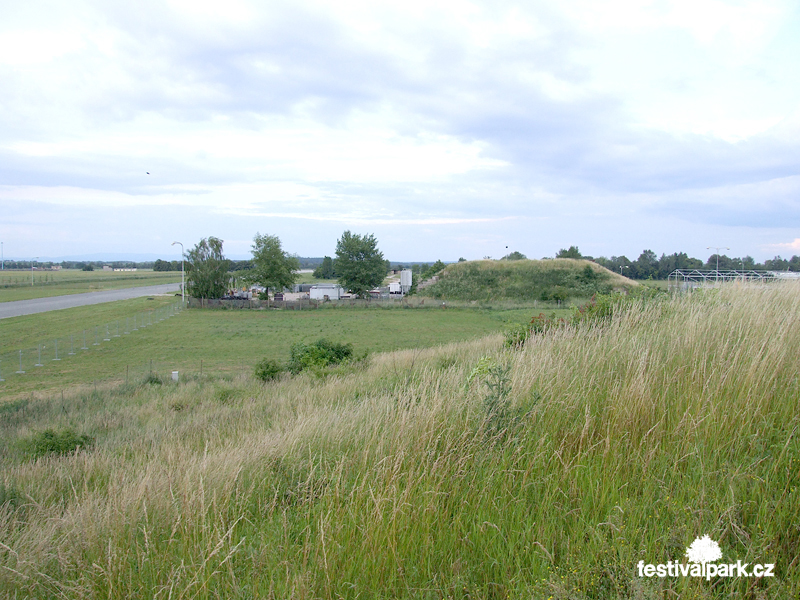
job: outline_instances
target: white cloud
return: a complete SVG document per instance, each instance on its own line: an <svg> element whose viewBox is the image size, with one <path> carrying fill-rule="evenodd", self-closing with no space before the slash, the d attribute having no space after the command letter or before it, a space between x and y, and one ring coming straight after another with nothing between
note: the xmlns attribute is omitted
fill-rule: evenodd
<svg viewBox="0 0 800 600"><path fill-rule="evenodd" d="M0 32L0 64L15 67L27 67L41 63L46 63L71 53L77 52L85 48L86 44L85 40L79 31L67 29L63 30L32 29L20 31L6 31Z"/></svg>
<svg viewBox="0 0 800 600"><path fill-rule="evenodd" d="M779 250L796 252L800 252L800 238L796 238L791 242L771 244L767 245L766 248Z"/></svg>
<svg viewBox="0 0 800 600"><path fill-rule="evenodd" d="M220 225L220 215L246 228L254 218L295 220L320 232L327 221L410 229L460 227L486 241L516 225L542 219L555 223L588 219L586 228L575 228L599 248L606 248L591 219L635 223L644 235L658 236L663 218L713 229L748 227L758 231L745 254L789 237L785 230L800 219L796 202L797 102L800 84L792 58L800 53L795 6L780 0L639 0L519 3L398 1L186 2L123 4L82 4L17 3L0 24L0 77L6 83L0 131L0 200L51 206L156 210L157 206L192 207L209 230ZM565 239L564 247L582 240Z"/></svg>

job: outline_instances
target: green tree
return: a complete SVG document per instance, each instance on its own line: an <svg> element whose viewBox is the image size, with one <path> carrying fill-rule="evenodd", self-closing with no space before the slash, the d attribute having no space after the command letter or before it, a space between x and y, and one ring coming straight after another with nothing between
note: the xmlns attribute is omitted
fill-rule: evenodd
<svg viewBox="0 0 800 600"><path fill-rule="evenodd" d="M300 266L299 260L295 257L290 255L282 250L280 239L276 236L264 235L257 233L254 238L252 249L252 268L249 272L247 279L252 282L265 287L268 293L270 288L278 291L292 286L297 279Z"/></svg>
<svg viewBox="0 0 800 600"><path fill-rule="evenodd" d="M636 261L635 261L637 274L637 278L642 279L650 279L658 277L658 259L655 253L651 250L644 250Z"/></svg>
<svg viewBox="0 0 800 600"><path fill-rule="evenodd" d="M773 259L765 261L765 265L767 270L776 271L785 271L789 270L789 261L780 257L781 256L775 256ZM724 268L723 267L723 257L720 257L720 269Z"/></svg>
<svg viewBox="0 0 800 600"><path fill-rule="evenodd" d="M156 271L160 272L165 271L171 271L172 267L171 263L157 258L153 265L153 271Z"/></svg>
<svg viewBox="0 0 800 600"><path fill-rule="evenodd" d="M386 264L382 254L377 247L377 241L372 234L361 236L346 230L336 244L336 258L333 265L339 282L353 293L361 297L367 297L369 290L380 285L387 273Z"/></svg>
<svg viewBox="0 0 800 600"><path fill-rule="evenodd" d="M577 246L570 246L568 250L562 249L556 254L556 258L568 258L579 259L583 258Z"/></svg>
<svg viewBox="0 0 800 600"><path fill-rule="evenodd" d="M446 268L447 265L440 260L438 260L426 269L422 275L422 279L425 280L431 278Z"/></svg>
<svg viewBox="0 0 800 600"><path fill-rule="evenodd" d="M336 277L333 265L333 261L331 257L325 256L320 266L315 269L313 273L313 276L318 279L333 279Z"/></svg>
<svg viewBox="0 0 800 600"><path fill-rule="evenodd" d="M514 251L501 258L501 260L515 261L518 260L525 260L527 257L523 254L517 251Z"/></svg>
<svg viewBox="0 0 800 600"><path fill-rule="evenodd" d="M212 298L220 298L226 293L229 280L229 262L222 254L223 241L213 236L200 241L195 247L187 252L186 262L188 263L187 282L187 293L192 297L205 299Z"/></svg>

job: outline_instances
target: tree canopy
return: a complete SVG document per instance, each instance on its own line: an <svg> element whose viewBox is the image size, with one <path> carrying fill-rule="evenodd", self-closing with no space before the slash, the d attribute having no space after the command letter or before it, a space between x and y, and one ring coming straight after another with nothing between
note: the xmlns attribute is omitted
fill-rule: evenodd
<svg viewBox="0 0 800 600"><path fill-rule="evenodd" d="M423 272L421 276L423 280L431 278L446 268L447 265L440 260L438 260L431 265Z"/></svg>
<svg viewBox="0 0 800 600"><path fill-rule="evenodd" d="M339 282L353 293L361 297L366 297L370 289L374 288L380 285L385 277L388 269L382 254L377 247L377 241L372 234L361 236L346 230L336 244L336 256L333 266Z"/></svg>
<svg viewBox="0 0 800 600"><path fill-rule="evenodd" d="M568 258L579 259L583 258L577 246L570 246L569 249L562 249L556 254L556 258Z"/></svg>
<svg viewBox="0 0 800 600"><path fill-rule="evenodd" d="M280 239L276 236L264 235L256 233L251 250L253 256L252 261L252 268L248 274L248 280L269 289L280 290L291 287L297 279L300 266L299 260L295 257L282 250Z"/></svg>
<svg viewBox="0 0 800 600"><path fill-rule="evenodd" d="M313 276L318 279L333 279L336 277L333 264L333 259L329 256L325 256L320 266L316 268L313 272Z"/></svg>
<svg viewBox="0 0 800 600"><path fill-rule="evenodd" d="M193 297L206 299L211 298L219 298L225 295L228 286L229 276L229 261L224 258L222 251L223 240L213 237L200 240L195 247L187 252L186 259L189 266L186 283L188 294Z"/></svg>

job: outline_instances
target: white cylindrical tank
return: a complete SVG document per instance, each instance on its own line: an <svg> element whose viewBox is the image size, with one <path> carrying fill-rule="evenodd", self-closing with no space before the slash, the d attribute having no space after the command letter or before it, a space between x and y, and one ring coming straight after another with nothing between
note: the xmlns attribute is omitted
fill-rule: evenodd
<svg viewBox="0 0 800 600"><path fill-rule="evenodd" d="M410 288L412 284L412 271L409 269L403 269L400 274L400 286L407 286Z"/></svg>

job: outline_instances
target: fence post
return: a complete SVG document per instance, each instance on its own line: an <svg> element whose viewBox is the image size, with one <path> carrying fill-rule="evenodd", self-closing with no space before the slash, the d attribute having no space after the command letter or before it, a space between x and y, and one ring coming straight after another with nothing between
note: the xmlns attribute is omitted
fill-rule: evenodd
<svg viewBox="0 0 800 600"><path fill-rule="evenodd" d="M70 339L70 352L67 354L72 355L74 355L75 354L74 349L74 334L71 334Z"/></svg>
<svg viewBox="0 0 800 600"><path fill-rule="evenodd" d="M98 331L98 326L95 326L95 341L93 345L100 345Z"/></svg>
<svg viewBox="0 0 800 600"><path fill-rule="evenodd" d="M86 345L86 331L84 328L83 333L83 345L81 349L84 350L88 350L88 348Z"/></svg>
<svg viewBox="0 0 800 600"><path fill-rule="evenodd" d="M60 361L61 359L58 358L58 347L57 338L54 343L55 345L55 358L52 360L56 361Z"/></svg>
<svg viewBox="0 0 800 600"><path fill-rule="evenodd" d="M25 372L26 371L22 370L22 350L19 350L19 369L16 373L20 374L24 374Z"/></svg>
<svg viewBox="0 0 800 600"><path fill-rule="evenodd" d="M44 365L42 364L41 363L41 344L38 344L38 362L33 366L37 367L41 367Z"/></svg>

